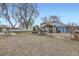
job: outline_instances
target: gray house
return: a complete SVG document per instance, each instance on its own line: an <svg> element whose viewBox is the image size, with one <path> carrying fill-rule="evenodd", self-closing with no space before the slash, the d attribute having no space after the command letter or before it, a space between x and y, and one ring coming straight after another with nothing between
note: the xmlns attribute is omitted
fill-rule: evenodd
<svg viewBox="0 0 79 59"><path fill-rule="evenodd" d="M62 32L65 33L70 32L70 27L63 23L59 22L48 22L46 23L41 23L41 27L44 27L47 32L51 32L50 31L54 33L58 32Z"/></svg>

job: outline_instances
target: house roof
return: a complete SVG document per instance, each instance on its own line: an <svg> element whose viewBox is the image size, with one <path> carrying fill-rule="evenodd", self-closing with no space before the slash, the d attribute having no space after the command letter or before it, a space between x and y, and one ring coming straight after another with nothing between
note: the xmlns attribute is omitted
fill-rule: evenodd
<svg viewBox="0 0 79 59"><path fill-rule="evenodd" d="M54 26L65 26L67 25L63 23L53 22L49 22L45 23L41 23L42 26L44 26L48 24Z"/></svg>

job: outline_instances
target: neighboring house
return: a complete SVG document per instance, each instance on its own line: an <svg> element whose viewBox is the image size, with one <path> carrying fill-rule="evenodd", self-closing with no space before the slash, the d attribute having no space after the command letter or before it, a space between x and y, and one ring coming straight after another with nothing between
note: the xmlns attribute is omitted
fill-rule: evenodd
<svg viewBox="0 0 79 59"><path fill-rule="evenodd" d="M7 31L8 26L6 25L0 25L0 33L4 32L8 32Z"/></svg>
<svg viewBox="0 0 79 59"><path fill-rule="evenodd" d="M65 32L70 32L70 27L63 23L59 22L48 22L46 23L41 23L41 27L44 27L45 28L47 32L51 32L50 31L54 33L58 32L62 32L67 33Z"/></svg>

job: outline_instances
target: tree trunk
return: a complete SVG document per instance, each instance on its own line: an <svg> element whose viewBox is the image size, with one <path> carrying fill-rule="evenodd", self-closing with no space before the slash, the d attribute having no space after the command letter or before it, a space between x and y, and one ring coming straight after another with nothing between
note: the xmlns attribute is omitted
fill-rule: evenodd
<svg viewBox="0 0 79 59"><path fill-rule="evenodd" d="M10 24L13 29L14 27L10 20L7 21L10 23Z"/></svg>
<svg viewBox="0 0 79 59"><path fill-rule="evenodd" d="M27 31L28 28L28 21L27 23L25 19L22 20L24 20L24 24L26 28Z"/></svg>

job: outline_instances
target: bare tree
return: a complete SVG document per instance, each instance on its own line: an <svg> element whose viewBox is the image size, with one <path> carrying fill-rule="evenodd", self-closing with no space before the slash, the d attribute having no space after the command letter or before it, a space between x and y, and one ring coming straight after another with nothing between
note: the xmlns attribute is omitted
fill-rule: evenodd
<svg viewBox="0 0 79 59"><path fill-rule="evenodd" d="M1 17L7 20L13 29L16 25L17 24L13 25L12 20L13 20L17 21L16 20L13 14L14 13L13 9L14 11L14 8L12 4L2 3L0 5L0 17ZM15 22L15 23L16 23L17 22Z"/></svg>
<svg viewBox="0 0 79 59"><path fill-rule="evenodd" d="M16 4L17 9L15 13L18 19L18 21L20 25L20 28L22 26L23 27L24 25L27 30L28 28L28 27L31 23L33 26L34 22L34 18L35 20L36 18L39 14L37 10L37 5L35 4L21 3L23 4L18 3L20 4Z"/></svg>
<svg viewBox="0 0 79 59"><path fill-rule="evenodd" d="M46 16L42 18L43 23L47 23L48 21L48 16L47 18Z"/></svg>
<svg viewBox="0 0 79 59"><path fill-rule="evenodd" d="M17 21L17 16L15 15L16 7L15 6L17 5L14 4L9 5L11 6L10 15L11 18L15 21L13 26L15 27L17 25L18 19Z"/></svg>
<svg viewBox="0 0 79 59"><path fill-rule="evenodd" d="M2 3L0 5L0 17L1 17L7 20L13 29L17 24L21 25L18 27L22 27L25 26L27 30L29 28L27 27L31 24L32 26L34 23L34 19L36 19L36 18L39 14L37 10L37 5L36 4L24 3L17 3L13 4L12 2L12 4ZM14 21L16 22L13 22Z"/></svg>
<svg viewBox="0 0 79 59"><path fill-rule="evenodd" d="M68 25L70 28L70 32L73 33L74 33L77 28L77 24L75 23L68 23Z"/></svg>
<svg viewBox="0 0 79 59"><path fill-rule="evenodd" d="M48 19L52 22L58 22L59 23L60 22L60 18L57 16L50 16L50 19Z"/></svg>
<svg viewBox="0 0 79 59"><path fill-rule="evenodd" d="M43 22L53 22L60 23L60 18L57 16L51 16L47 17L44 17L42 18Z"/></svg>

